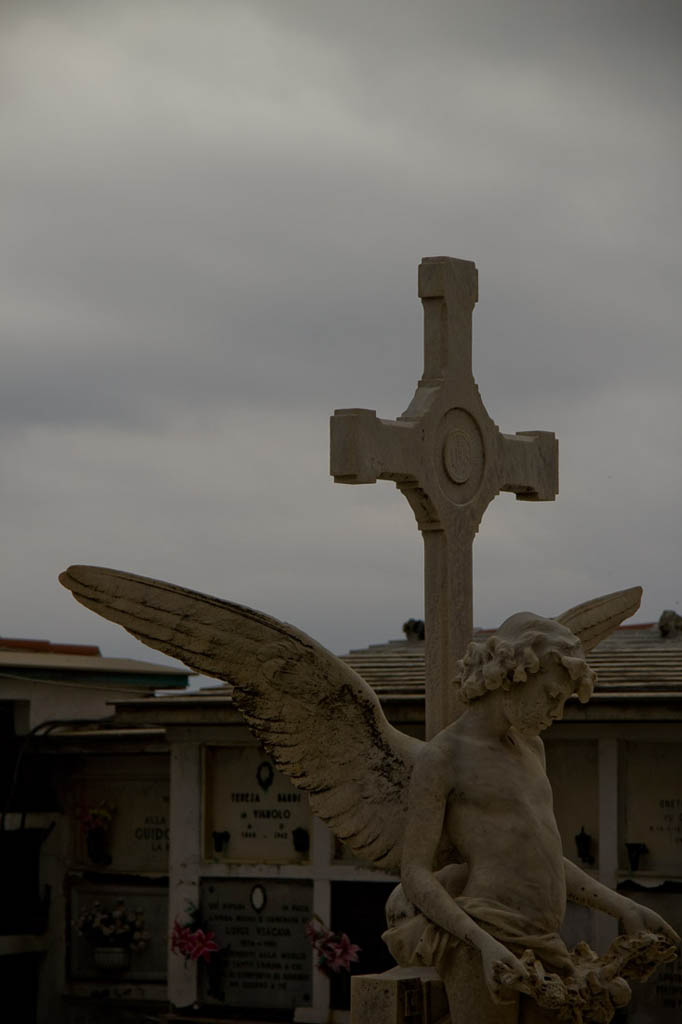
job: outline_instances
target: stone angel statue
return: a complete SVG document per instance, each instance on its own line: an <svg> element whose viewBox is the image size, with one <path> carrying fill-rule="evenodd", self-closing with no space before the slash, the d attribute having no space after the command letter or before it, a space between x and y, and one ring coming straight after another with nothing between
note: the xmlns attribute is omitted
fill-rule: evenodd
<svg viewBox="0 0 682 1024"><path fill-rule="evenodd" d="M298 629L252 609L166 583L104 568L73 566L59 578L83 605L124 627L145 644L180 660L193 669L231 684L233 698L256 737L297 787L308 793L313 811L358 855L401 877L388 902L385 940L399 965L434 967L445 983L452 1024L513 1024L526 1021L607 1022L630 998L629 980L644 980L659 964L675 957L680 938L655 912L606 887L563 856L540 735L561 713L569 696L588 701L596 678L584 655L639 607L640 587L595 599L551 619L523 611L506 620L494 636L470 643L454 682L467 709L428 743L406 735L389 724L373 691L351 668ZM569 951L559 935L568 899L618 917L623 933L601 958L584 943Z"/></svg>

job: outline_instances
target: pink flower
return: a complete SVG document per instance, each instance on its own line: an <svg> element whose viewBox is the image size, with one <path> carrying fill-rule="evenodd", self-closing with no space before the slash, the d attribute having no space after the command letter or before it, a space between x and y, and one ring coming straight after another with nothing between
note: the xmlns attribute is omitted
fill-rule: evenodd
<svg viewBox="0 0 682 1024"><path fill-rule="evenodd" d="M349 970L351 962L358 962L357 954L362 948L351 942L347 934L334 933L324 925L320 918L311 920L303 927L306 937L317 954L317 966L323 973L328 974L330 970L337 973L342 969Z"/></svg>
<svg viewBox="0 0 682 1024"><path fill-rule="evenodd" d="M212 952L218 951L220 947L214 942L215 932L205 932L200 927L193 931L190 926L183 926L176 920L174 924L171 936L171 951L185 957L187 959L197 960L202 957L208 963Z"/></svg>
<svg viewBox="0 0 682 1024"><path fill-rule="evenodd" d="M357 954L361 949L358 945L352 944L347 934L344 933L338 937L338 941L329 941L325 943L323 954L327 965L330 969L337 973L342 969L349 970L351 962L357 962L359 958Z"/></svg>
<svg viewBox="0 0 682 1024"><path fill-rule="evenodd" d="M202 957L208 964L212 952L218 951L219 947L214 940L215 932L205 932L201 929L197 929L191 936L191 948L188 954L192 960L197 960Z"/></svg>
<svg viewBox="0 0 682 1024"><path fill-rule="evenodd" d="M190 938L191 932L189 926L182 927L176 919L171 936L171 951L183 955L189 955L188 948L191 942Z"/></svg>

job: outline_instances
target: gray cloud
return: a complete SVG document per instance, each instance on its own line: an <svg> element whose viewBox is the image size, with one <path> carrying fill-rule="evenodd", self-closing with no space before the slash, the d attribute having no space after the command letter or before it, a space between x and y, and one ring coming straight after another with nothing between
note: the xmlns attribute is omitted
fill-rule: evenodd
<svg viewBox="0 0 682 1024"><path fill-rule="evenodd" d="M387 638L421 608L420 542L409 509L392 487L334 488L327 474L327 416L337 406L367 406L394 417L407 405L421 370L421 315L416 293L416 265L423 255L447 254L477 260L482 294L475 318L474 367L489 411L505 430L555 428L562 442L562 492L556 505L527 506L502 495L487 513L475 550L477 620L489 626L520 604L557 610L595 593L642 580L646 585L645 618L678 601L680 457L680 246L679 5L669 3L436 2L327 5L309 2L149 3L6 4L0 54L3 234L0 480L3 486L3 632L102 640L111 654L133 643L72 605L53 580L68 560L102 562L162 576L266 608L299 624L337 651Z"/></svg>

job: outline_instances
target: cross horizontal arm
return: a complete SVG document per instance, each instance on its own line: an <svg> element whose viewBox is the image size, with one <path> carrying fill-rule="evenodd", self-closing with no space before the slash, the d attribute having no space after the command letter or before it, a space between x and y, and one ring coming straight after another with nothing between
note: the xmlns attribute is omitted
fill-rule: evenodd
<svg viewBox="0 0 682 1024"><path fill-rule="evenodd" d="M378 419L375 410L361 409L339 409L331 418L330 472L336 482L352 484L373 483L378 479L387 479L402 482L416 478L415 437L415 424L408 421L394 421Z"/></svg>
<svg viewBox="0 0 682 1024"><path fill-rule="evenodd" d="M558 442L554 433L545 431L524 431L511 435L502 434L502 449L501 472L504 483L500 486L500 490L514 492L518 500L535 501L553 501L558 493Z"/></svg>

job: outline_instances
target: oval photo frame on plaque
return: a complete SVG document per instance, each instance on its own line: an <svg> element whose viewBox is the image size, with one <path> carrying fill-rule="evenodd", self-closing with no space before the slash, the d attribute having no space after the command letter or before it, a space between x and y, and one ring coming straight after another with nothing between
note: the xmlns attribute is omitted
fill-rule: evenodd
<svg viewBox="0 0 682 1024"><path fill-rule="evenodd" d="M262 885L257 884L253 886L249 895L249 900L252 908L258 913L260 913L264 910L267 903L267 895L266 891Z"/></svg>

